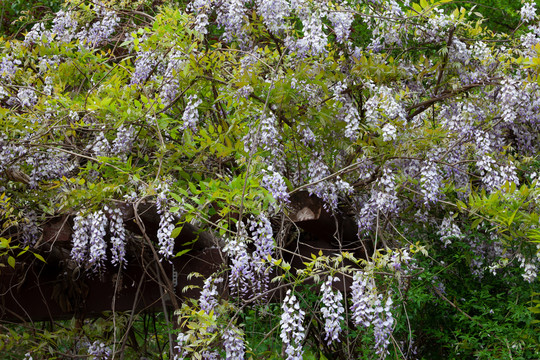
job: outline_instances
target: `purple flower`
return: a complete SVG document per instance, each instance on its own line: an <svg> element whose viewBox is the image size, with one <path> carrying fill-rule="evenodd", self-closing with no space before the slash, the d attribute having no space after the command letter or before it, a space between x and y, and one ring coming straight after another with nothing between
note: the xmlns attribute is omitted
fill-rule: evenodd
<svg viewBox="0 0 540 360"><path fill-rule="evenodd" d="M361 324L368 328L372 323L374 318L374 311L373 306L378 300L375 287L373 281L370 279L362 272L356 272L353 277L353 283L351 287L351 310L353 323L358 326Z"/></svg>
<svg viewBox="0 0 540 360"><path fill-rule="evenodd" d="M81 44L88 48L94 48L109 40L111 35L115 32L115 28L120 23L120 19L114 11L103 10L98 8L96 12L99 16L103 16L103 18L93 23L91 27L81 30L77 35Z"/></svg>
<svg viewBox="0 0 540 360"><path fill-rule="evenodd" d="M0 60L0 78L10 83L19 69L19 67L22 63L19 59L15 59L10 55L4 55Z"/></svg>
<svg viewBox="0 0 540 360"><path fill-rule="evenodd" d="M28 107L30 108L34 106L38 101L38 99L35 92L33 88L23 88L18 91L17 95L17 99L20 105L24 107Z"/></svg>
<svg viewBox="0 0 540 360"><path fill-rule="evenodd" d="M432 161L428 161L421 170L421 191L424 196L424 202L427 206L427 204L434 203L440 199L440 195L442 184L443 179L440 170L436 164Z"/></svg>
<svg viewBox="0 0 540 360"><path fill-rule="evenodd" d="M240 40L244 34L243 28L245 21L245 17L244 13L246 9L245 6L245 0L224 0L221 6L217 8L217 23L224 28L223 39L228 42L236 38Z"/></svg>
<svg viewBox="0 0 540 360"><path fill-rule="evenodd" d="M143 85L147 80L153 71L157 64L157 60L155 54L151 51L141 51L138 55L135 61L135 68L132 74L131 79L131 84Z"/></svg>
<svg viewBox="0 0 540 360"><path fill-rule="evenodd" d="M339 278L330 276L326 282L321 287L323 307L321 309L325 323L325 334L326 332L325 340L327 340L329 345L336 340L339 341L339 335L342 329L341 328L340 322L344 320L343 313L344 313L343 300L343 296L340 291L332 291L332 283L335 281L339 281Z"/></svg>
<svg viewBox="0 0 540 360"><path fill-rule="evenodd" d="M254 277L251 266L251 262L252 260L250 255L247 251L247 247L245 242L241 236L232 239L228 239L223 251L232 259L230 278L229 284L232 294L245 294L249 291L250 285L254 283Z"/></svg>
<svg viewBox="0 0 540 360"><path fill-rule="evenodd" d="M302 344L305 337L305 330L303 323L305 312L299 308L300 306L295 296L290 289L289 289L283 302L282 307L282 313L280 323L281 330L280 337L283 343L286 347L285 353L287 354L286 360L301 360L303 353Z"/></svg>
<svg viewBox="0 0 540 360"><path fill-rule="evenodd" d="M75 31L78 25L77 21L73 16L71 12L69 11L60 10L56 15L53 21L52 34L55 34L55 39L63 43L66 43L71 41L75 35Z"/></svg>
<svg viewBox="0 0 540 360"><path fill-rule="evenodd" d="M89 242L89 254L87 262L87 268L92 270L94 272L100 272L102 269L106 260L106 251L107 245L105 240L106 232L107 219L103 211L100 210L90 215L88 219L90 231Z"/></svg>
<svg viewBox="0 0 540 360"><path fill-rule="evenodd" d="M373 323L374 328L375 344L375 349L376 353L380 356L385 356L389 353L387 349L390 342L390 336L393 332L393 328L394 320L391 310L392 300L390 296L389 296L383 308L379 302L375 308L375 320Z"/></svg>
<svg viewBox="0 0 540 360"><path fill-rule="evenodd" d="M354 18L354 13L352 9L347 11L330 11L327 16L332 24L336 36L336 40L340 43L346 42L349 36Z"/></svg>
<svg viewBox="0 0 540 360"><path fill-rule="evenodd" d="M86 259L88 254L89 236L89 228L90 224L88 220L80 213L75 216L74 220L72 240L72 244L71 257L80 267Z"/></svg>
<svg viewBox="0 0 540 360"><path fill-rule="evenodd" d="M226 353L225 360L235 360L244 359L245 351L245 347L243 335L243 332L234 325L230 325L227 329L225 329L222 336L223 344Z"/></svg>
<svg viewBox="0 0 540 360"><path fill-rule="evenodd" d="M106 360L110 359L111 355L111 350L103 343L99 341L95 341L88 349L88 355L92 355L92 359L99 360Z"/></svg>
<svg viewBox="0 0 540 360"><path fill-rule="evenodd" d="M125 252L126 237L126 229L125 229L121 210L117 208L110 211L110 223L111 243L111 247L112 257L111 261L113 265L122 264L124 268L128 262L125 257L126 251ZM109 210L106 206L104 211L108 212Z"/></svg>
<svg viewBox="0 0 540 360"><path fill-rule="evenodd" d="M281 203L289 203L289 196L287 187L283 178L281 174L273 170L273 166L269 166L267 171L264 173L262 181L262 186L268 190L272 195L276 202Z"/></svg>
<svg viewBox="0 0 540 360"><path fill-rule="evenodd" d="M184 130L188 128L195 134L199 120L198 106L202 103L202 100L198 99L197 95L195 94L188 97L188 102L185 109L182 117L183 123L180 127L180 130Z"/></svg>
<svg viewBox="0 0 540 360"><path fill-rule="evenodd" d="M254 242L255 248L252 254L252 261L250 266L253 272L255 279L253 293L258 294L265 293L268 289L269 278L268 278L272 263L271 260L275 250L272 227L268 218L263 213L258 217L258 221L250 220L250 230Z"/></svg>
<svg viewBox="0 0 540 360"><path fill-rule="evenodd" d="M524 3L522 7L520 12L521 14L521 20L526 23L531 21L532 19L533 21L536 16L536 4L534 0L532 0Z"/></svg>
<svg viewBox="0 0 540 360"><path fill-rule="evenodd" d="M220 283L224 280L220 277L214 279L213 277L208 277L205 281L201 292L199 300L199 304L202 310L204 310L206 314L210 314L210 312L214 310L218 304L218 298L217 300L218 293L216 284Z"/></svg>
<svg viewBox="0 0 540 360"><path fill-rule="evenodd" d="M132 148L135 137L135 129L130 125L128 129L122 124L117 130L117 134L116 138L113 142L111 150L112 153L118 155L124 155L130 152Z"/></svg>
<svg viewBox="0 0 540 360"><path fill-rule="evenodd" d="M286 29L286 17L289 16L290 10L290 6L288 1L284 0L256 0L258 14L262 16L263 22L271 33L278 35Z"/></svg>
<svg viewBox="0 0 540 360"><path fill-rule="evenodd" d="M168 192L168 187L165 183L161 192L158 196L156 202L157 212L160 216L160 222L157 234L158 242L160 248L159 253L166 259L170 258L173 254L175 239L171 237L171 235L175 227L174 221L175 222L174 218L172 214L168 209L166 192Z"/></svg>

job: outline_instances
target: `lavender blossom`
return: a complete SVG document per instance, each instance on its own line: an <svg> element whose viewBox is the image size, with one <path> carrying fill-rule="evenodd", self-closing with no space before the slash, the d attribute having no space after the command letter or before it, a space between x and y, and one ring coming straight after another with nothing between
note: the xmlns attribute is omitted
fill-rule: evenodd
<svg viewBox="0 0 540 360"><path fill-rule="evenodd" d="M55 39L63 43L68 43L74 38L76 29L78 24L71 11L60 10L56 15L53 21L52 34L55 34Z"/></svg>
<svg viewBox="0 0 540 360"><path fill-rule="evenodd" d="M329 345L336 340L339 342L339 335L342 329L341 328L340 322L344 320L343 313L344 313L343 300L343 296L341 292L332 290L332 283L339 281L339 278L330 276L324 284L321 287L323 307L321 309L325 323L325 340L327 340Z"/></svg>
<svg viewBox="0 0 540 360"><path fill-rule="evenodd" d="M382 176L375 184L371 191L371 196L363 205L357 219L359 231L363 232L371 230L377 217L382 213L388 215L397 213L398 207L398 201L396 189L396 183L395 176L391 169L385 168Z"/></svg>
<svg viewBox="0 0 540 360"><path fill-rule="evenodd" d="M172 103L175 99L177 95L180 86L178 81L175 75L186 63L185 56L181 51L178 50L173 52L168 61L163 77L163 84L161 89L160 96L162 100L165 105Z"/></svg>
<svg viewBox="0 0 540 360"><path fill-rule="evenodd" d="M352 141L356 141L358 139L360 124L360 116L357 109L350 100L349 102L345 103L341 109L342 117L346 124L345 132L345 136Z"/></svg>
<svg viewBox="0 0 540 360"><path fill-rule="evenodd" d="M85 262L88 256L90 224L89 220L80 213L75 216L73 228L72 243L71 258L80 266Z"/></svg>
<svg viewBox="0 0 540 360"><path fill-rule="evenodd" d="M139 53L135 61L135 68L132 74L131 79L131 84L142 85L146 82L150 75L154 70L158 63L156 57L153 52L149 51L144 51Z"/></svg>
<svg viewBox="0 0 540 360"><path fill-rule="evenodd" d="M102 11L98 10L98 15L103 12L103 18L93 23L91 27L81 30L77 35L81 43L84 46L88 48L95 48L103 43L108 40L115 31L116 26L120 23L120 19L114 11Z"/></svg>
<svg viewBox="0 0 540 360"><path fill-rule="evenodd" d="M378 299L375 286L372 280L367 277L364 273L358 272L353 275L353 283L351 287L351 310L353 323L358 326L362 325L369 328L375 317L374 305Z"/></svg>
<svg viewBox="0 0 540 360"><path fill-rule="evenodd" d="M225 41L231 41L234 39L241 39L245 32L242 29L245 23L244 17L245 5L245 0L224 0L221 6L217 8L218 11L217 16L217 23L224 28L223 37Z"/></svg>
<svg viewBox="0 0 540 360"><path fill-rule="evenodd" d="M113 142L111 150L112 154L123 155L130 153L132 149L133 143L135 139L135 129L130 125L128 129L122 124L117 130L117 134L116 138Z"/></svg>
<svg viewBox="0 0 540 360"><path fill-rule="evenodd" d="M36 242L41 232L41 230L37 222L38 221L36 211L31 210L25 217L21 227L22 237L22 241L24 246L33 246Z"/></svg>
<svg viewBox="0 0 540 360"><path fill-rule="evenodd" d="M91 355L91 359L100 360L107 360L111 358L111 350L103 343L99 341L95 341L88 349L88 355Z"/></svg>
<svg viewBox="0 0 540 360"><path fill-rule="evenodd" d="M160 216L160 222L157 234L159 248L159 253L166 259L170 258L173 254L175 239L171 235L175 227L174 222L174 218L172 214L169 210L167 206L167 199L166 192L168 192L168 186L164 184L162 191L158 196L156 202L157 212Z"/></svg>
<svg viewBox="0 0 540 360"><path fill-rule="evenodd" d="M110 211L110 223L111 243L112 261L111 259L113 265L121 264L126 268L127 261L125 257L126 253L125 247L126 243L126 231L123 220L122 211L117 208ZM104 209L107 213L110 210L106 207Z"/></svg>
<svg viewBox="0 0 540 360"><path fill-rule="evenodd" d="M273 113L262 114L260 121L260 134L259 143L262 148L267 151L271 151L280 147L279 143L280 137L277 127L277 121Z"/></svg>
<svg viewBox="0 0 540 360"><path fill-rule="evenodd" d="M0 60L0 79L1 79L9 83L12 81L16 73L19 69L19 67L22 63L20 59L15 59L10 55L4 55Z"/></svg>
<svg viewBox="0 0 540 360"><path fill-rule="evenodd" d="M288 1L284 0L256 0L258 14L263 17L263 21L269 31L275 35L278 35L286 29L286 23L285 18L289 16L290 10L290 6Z"/></svg>
<svg viewBox="0 0 540 360"><path fill-rule="evenodd" d="M526 1L523 5L520 12L521 14L521 19L524 23L528 23L536 17L536 4L534 0L529 0L531 1Z"/></svg>
<svg viewBox="0 0 540 360"><path fill-rule="evenodd" d="M222 282L223 278L219 277L214 279L213 277L208 277L204 282L203 288L202 288L199 300L199 304L202 310L204 310L206 314L210 314L210 312L215 310L218 304L218 298L217 300L218 293L216 284Z"/></svg>
<svg viewBox="0 0 540 360"><path fill-rule="evenodd" d="M68 174L76 165L69 159L68 155L54 150L50 149L45 152L37 152L28 157L26 163L32 167L29 178L29 186L32 188L37 188L39 181L54 179L58 179Z"/></svg>
<svg viewBox="0 0 540 360"><path fill-rule="evenodd" d="M243 332L234 325L231 325L224 331L222 339L226 354L225 357L226 360L233 360L244 359L245 353L245 347L243 335Z"/></svg>
<svg viewBox="0 0 540 360"><path fill-rule="evenodd" d="M253 292L255 293L262 294L268 290L269 278L269 273L271 269L271 260L275 250L272 227L269 219L262 213L257 220L258 221L250 220L250 227L249 229L252 234L255 249L252 254L252 261L251 266L255 280Z"/></svg>
<svg viewBox="0 0 540 360"><path fill-rule="evenodd" d="M453 238L461 239L464 237L461 231L457 225L453 221L452 214L451 212L450 216L445 217L442 222L438 231L437 234L440 235L440 240L444 243L444 247L448 246Z"/></svg>
<svg viewBox="0 0 540 360"><path fill-rule="evenodd" d="M351 10L347 11L333 11L329 12L327 16L333 26L336 37L336 41L340 43L345 43L347 40L351 31L351 27L354 20L354 12Z"/></svg>
<svg viewBox="0 0 540 360"><path fill-rule="evenodd" d="M195 0L188 5L188 9L192 10L196 14L195 25L195 30L203 35L208 33L207 27L209 22L208 19L208 12L210 11L213 4L215 0Z"/></svg>
<svg viewBox="0 0 540 360"><path fill-rule="evenodd" d="M286 347L285 354L286 352L286 360L301 360L303 355L302 343L303 343L305 336L305 330L303 323L305 312L299 308L300 306L295 296L290 289L289 289L283 302L282 307L283 314L282 312L280 323L281 330L280 337L283 343Z"/></svg>
<svg viewBox="0 0 540 360"><path fill-rule="evenodd" d="M250 255L247 251L247 246L240 236L229 240L228 240L223 250L232 260L229 285L232 294L247 294L252 283L254 283L254 276L251 267L251 262L252 260Z"/></svg>
<svg viewBox="0 0 540 360"><path fill-rule="evenodd" d="M350 184L342 179L338 176L336 176L334 182L327 180L322 180L330 176L330 172L327 165L323 161L319 154L314 154L310 161L308 169L310 177L311 184L308 188L309 194L315 194L324 201L325 207L332 210L336 210L338 206L338 198L339 194L350 195L354 190Z"/></svg>
<svg viewBox="0 0 540 360"><path fill-rule="evenodd" d="M188 102L185 109L182 117L183 123L180 127L182 131L188 128L195 134L199 120L198 106L202 103L202 100L198 99L197 95L195 94L188 97Z"/></svg>
<svg viewBox="0 0 540 360"><path fill-rule="evenodd" d="M111 147L109 142L105 136L104 133L101 132L96 138L94 143L89 145L87 148L89 150L96 156L109 156L111 153Z"/></svg>
<svg viewBox="0 0 540 360"><path fill-rule="evenodd" d="M378 294L373 279L368 278L365 273L356 272L353 278L353 283L351 289L352 304L351 309L353 321L357 326L361 324L367 328L373 326L375 341L375 350L378 355L383 356L387 355L387 348L389 344L389 338L393 331L394 318L391 312L392 298L389 296L384 306L382 306L382 295Z"/></svg>
<svg viewBox="0 0 540 360"><path fill-rule="evenodd" d="M89 246L89 254L87 262L87 268L95 272L100 272L103 267L106 260L106 251L107 245L105 240L106 232L107 219L103 211L100 210L90 215L88 220L90 229Z"/></svg>
<svg viewBox="0 0 540 360"><path fill-rule="evenodd" d="M289 203L289 196L287 187L284 179L281 174L273 170L273 166L269 166L267 171L264 173L262 181L262 186L268 190L272 195L276 202L281 203Z"/></svg>
<svg viewBox="0 0 540 360"><path fill-rule="evenodd" d="M440 199L440 195L442 186L443 179L439 169L433 161L428 161L421 170L421 191L424 196L424 204L434 203Z"/></svg>
<svg viewBox="0 0 540 360"><path fill-rule="evenodd" d="M297 51L299 56L318 55L326 52L326 46L328 42L327 36L323 31L322 16L317 11L302 19L304 37L295 41L293 44L289 38L289 46Z"/></svg>
<svg viewBox="0 0 540 360"><path fill-rule="evenodd" d="M24 42L27 46L34 44L38 44L42 42L46 44L52 41L51 35L50 31L46 30L44 24L40 22L34 25L30 31L26 34Z"/></svg>
<svg viewBox="0 0 540 360"><path fill-rule="evenodd" d="M28 107L30 108L34 106L38 101L38 99L34 90L35 89L29 88L23 88L18 91L17 95L17 99L20 105L24 107Z"/></svg>
<svg viewBox="0 0 540 360"><path fill-rule="evenodd" d="M395 140L397 135L397 131L396 127L393 124L387 123L382 127L382 131L383 141L390 141Z"/></svg>
<svg viewBox="0 0 540 360"><path fill-rule="evenodd" d="M393 330L394 319L391 311L392 301L391 297L389 296L386 302L384 307L379 303L375 308L375 320L373 324L374 329L375 343L375 350L377 355L381 356L385 356L389 353L387 349L390 342L390 335L392 334Z"/></svg>

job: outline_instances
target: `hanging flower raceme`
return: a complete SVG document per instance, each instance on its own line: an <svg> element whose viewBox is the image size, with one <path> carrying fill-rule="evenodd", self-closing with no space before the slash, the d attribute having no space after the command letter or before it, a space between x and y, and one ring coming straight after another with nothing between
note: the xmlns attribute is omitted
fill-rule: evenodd
<svg viewBox="0 0 540 360"><path fill-rule="evenodd" d="M125 257L126 253L125 247L126 241L126 229L125 229L121 210L117 208L110 211L106 206L105 211L110 213L110 223L111 243L111 247L112 257L111 261L113 265L118 265L122 264L125 268L127 262Z"/></svg>
<svg viewBox="0 0 540 360"><path fill-rule="evenodd" d="M351 289L352 304L351 309L353 323L358 326L362 325L367 328L373 327L375 342L375 351L378 355L385 356L388 352L389 338L393 331L394 319L391 310L392 300L389 295L384 306L382 304L382 294L378 294L374 281L367 274L358 272L353 277L353 283Z"/></svg>
<svg viewBox="0 0 540 360"><path fill-rule="evenodd" d="M88 255L89 233L89 220L80 213L75 216L74 220L72 240L72 244L71 257L80 267L86 259Z"/></svg>
<svg viewBox="0 0 540 360"><path fill-rule="evenodd" d="M303 354L302 343L305 337L305 330L303 323L305 313L300 307L295 295L293 294L291 289L289 289L283 302L282 307L283 314L282 312L280 323L281 330L280 337L285 347L286 359L289 360L301 360Z"/></svg>
<svg viewBox="0 0 540 360"><path fill-rule="evenodd" d="M103 211L99 210L89 216L89 221L90 233L89 244L90 246L87 267L94 272L101 272L107 257L106 254L107 245L105 240L106 232L107 219Z"/></svg>
<svg viewBox="0 0 540 360"><path fill-rule="evenodd" d="M159 249L159 254L168 259L173 256L175 240L171 235L175 227L175 220L169 208L167 196L168 189L168 185L164 184L161 191L157 197L156 204L157 212L160 216L160 221L157 234Z"/></svg>
<svg viewBox="0 0 540 360"><path fill-rule="evenodd" d="M222 336L223 344L226 353L225 360L233 360L244 359L245 352L244 335L242 331L232 324L226 328Z"/></svg>
<svg viewBox="0 0 540 360"><path fill-rule="evenodd" d="M94 272L100 272L105 264L106 258L106 251L107 245L105 240L106 232L107 219L103 211L99 211L89 214L86 218L79 214L74 218L74 233L73 233L71 257L78 265Z"/></svg>
<svg viewBox="0 0 540 360"><path fill-rule="evenodd" d="M253 274L255 278L254 289L254 294L262 294L268 290L269 278L272 263L271 261L275 249L272 226L268 218L262 213L257 220L250 220L250 231L251 231L255 248L252 255L252 262L251 266L253 270Z"/></svg>
<svg viewBox="0 0 540 360"><path fill-rule="evenodd" d="M227 240L227 243L223 250L229 257L232 261L229 283L229 286L232 294L236 295L241 294L247 294L251 286L255 281L255 279L251 265L252 259L247 250L247 246L243 236L239 236Z"/></svg>
<svg viewBox="0 0 540 360"><path fill-rule="evenodd" d="M193 132L196 132L199 119L198 107L202 102L202 100L198 99L197 95L195 94L188 97L188 102L185 109L182 117L183 123L180 127L181 132L182 131L188 128Z"/></svg>
<svg viewBox="0 0 540 360"><path fill-rule="evenodd" d="M289 203L289 196L287 187L284 179L282 175L278 172L274 171L273 166L269 166L267 171L265 171L262 181L262 186L268 190L272 195L278 204Z"/></svg>
<svg viewBox="0 0 540 360"><path fill-rule="evenodd" d="M199 300L199 305L201 309L205 311L206 314L210 314L210 312L214 310L218 304L218 298L217 300L218 293L216 284L223 282L223 278L219 277L218 278L208 277L204 282L203 288L202 288Z"/></svg>
<svg viewBox="0 0 540 360"><path fill-rule="evenodd" d="M343 300L343 296L341 292L332 290L332 283L339 281L339 278L330 276L326 282L321 287L323 307L321 309L325 323L325 339L329 345L336 340L339 341L339 335L342 331L340 322L344 320L343 313L344 313Z"/></svg>

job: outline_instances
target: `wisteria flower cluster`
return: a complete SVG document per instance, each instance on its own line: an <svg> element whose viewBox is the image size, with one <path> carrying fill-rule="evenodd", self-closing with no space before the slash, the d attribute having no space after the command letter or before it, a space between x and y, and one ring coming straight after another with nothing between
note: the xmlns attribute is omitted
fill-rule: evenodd
<svg viewBox="0 0 540 360"><path fill-rule="evenodd" d="M366 231L370 231L373 227L376 219L383 214L388 215L395 214L398 210L398 201L396 189L396 180L395 175L391 169L385 168L383 171L382 177L377 181L371 191L371 196L364 204L357 219L359 230L363 232Z"/></svg>
<svg viewBox="0 0 540 360"><path fill-rule="evenodd" d="M218 304L218 295L217 284L223 282L223 278L219 277L215 278L209 276L204 282L203 288L202 288L199 300L199 306L209 315L211 311L215 311L216 307Z"/></svg>
<svg viewBox="0 0 540 360"><path fill-rule="evenodd" d="M445 217L442 222L439 229L438 234L440 236L440 240L443 242L445 247L451 244L453 239L462 239L463 235L457 224L455 224L451 215L446 217Z"/></svg>
<svg viewBox="0 0 540 360"><path fill-rule="evenodd" d="M0 60L0 78L8 83L11 82L18 70L20 65L23 63L18 59L14 59L12 55L4 55Z"/></svg>
<svg viewBox="0 0 540 360"><path fill-rule="evenodd" d="M111 352L110 348L106 346L103 342L99 341L96 341L92 343L88 349L88 354L93 358L91 359L100 360L107 360L111 358Z"/></svg>
<svg viewBox="0 0 540 360"><path fill-rule="evenodd" d="M293 292L289 289L282 304L282 313L280 323L281 330L280 337L285 347L286 360L301 360L303 355L303 350L302 346L305 336L305 329L303 324L305 313L300 307L299 303Z"/></svg>
<svg viewBox="0 0 540 360"><path fill-rule="evenodd" d="M321 309L325 323L325 339L328 345L335 341L339 341L339 335L341 332L341 323L344 319L343 314L345 310L343 304L343 296L341 292L332 290L332 283L339 281L339 278L330 276L323 284L321 287L322 297L322 303L323 305Z"/></svg>
<svg viewBox="0 0 540 360"><path fill-rule="evenodd" d="M199 115L198 108L202 101L201 99L198 99L197 95L190 95L187 100L188 102L186 106L182 117L183 123L180 127L180 130L185 130L189 128L194 134L197 130L197 126L199 122Z"/></svg>
<svg viewBox="0 0 540 360"><path fill-rule="evenodd" d="M308 189L309 192L316 195L324 201L325 206L333 211L337 209L338 205L339 196L342 195L344 196L352 194L354 189L347 181L342 180L340 176L336 176L335 179L330 180L330 170L319 154L314 154L313 158L310 161L308 169L311 183Z"/></svg>
<svg viewBox="0 0 540 360"><path fill-rule="evenodd" d="M243 359L245 352L245 346L243 337L243 333L240 329L233 325L231 325L224 330L222 337L226 355L224 359L229 360Z"/></svg>
<svg viewBox="0 0 540 360"><path fill-rule="evenodd" d="M168 186L165 182L161 187L161 191L157 197L156 204L157 212L160 216L160 221L157 234L159 249L159 254L163 256L163 258L168 259L174 255L173 250L174 250L175 240L171 235L175 227L175 220L173 215L171 212L169 207L167 194L169 190Z"/></svg>
<svg viewBox="0 0 540 360"><path fill-rule="evenodd" d="M79 266L94 273L99 273L103 270L107 256L107 244L106 240L107 232L107 225L109 225L109 232L111 236L111 242L112 262L114 265L125 264L125 254L126 232L121 211L117 209L110 210L107 206L104 209L88 214L79 213L75 216L73 228L71 257ZM110 222L107 217L106 213L110 213Z"/></svg>
<svg viewBox="0 0 540 360"><path fill-rule="evenodd" d="M264 173L262 181L262 186L268 190L272 195L278 204L283 204L289 202L289 195L287 187L284 179L282 175L278 172L274 171L273 166L269 166L266 172Z"/></svg>
<svg viewBox="0 0 540 360"><path fill-rule="evenodd" d="M263 213L256 219L252 219L248 221L248 228L251 234L255 248L251 254L248 250L246 241L247 237L246 230L241 228L239 236L227 240L225 247L223 249L232 260L229 284L232 293L246 295L250 293L253 295L263 294L267 289L269 281L269 273L271 269L272 261L275 246L273 236L273 231L269 220Z"/></svg>
<svg viewBox="0 0 540 360"><path fill-rule="evenodd" d="M382 294L378 293L374 280L364 273L357 272L353 278L353 283L351 289L351 309L353 322L358 326L362 325L368 328L373 326L375 338L375 350L377 354L384 356L388 353L387 348L390 342L389 340L393 330L394 319L392 313L392 300L389 295L383 306Z"/></svg>

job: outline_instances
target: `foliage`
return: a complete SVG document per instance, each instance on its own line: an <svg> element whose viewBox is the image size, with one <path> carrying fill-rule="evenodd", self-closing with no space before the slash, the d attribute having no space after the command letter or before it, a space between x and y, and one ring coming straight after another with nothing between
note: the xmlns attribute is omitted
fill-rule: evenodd
<svg viewBox="0 0 540 360"><path fill-rule="evenodd" d="M71 257L85 276L100 275L111 261L119 268L142 251L142 241L123 227L122 203L136 207L144 200L154 201L160 219L152 250L158 262L182 255L176 243L183 224L189 223L211 233L227 264L203 283L200 299L184 303L176 312L180 329L175 332L175 357L236 359L246 357L305 358L530 358L540 350L537 333L539 245L538 186L540 41L535 4L524 0L514 32L499 32L458 4L437 0L405 1L202 1L167 3L151 14L148 2L81 2L68 0L52 20L35 24L22 39L0 39L0 191L12 210L3 210L2 248L21 246L40 254L40 228L51 218L68 214L73 221ZM290 244L307 238L293 218L295 196L305 191L324 204L324 213L355 223L352 245L336 234L328 241L336 243L335 254L314 253L301 259L303 268L293 268ZM87 344L80 354L105 350L100 344ZM44 341L34 341L28 350L41 354ZM347 283L350 290L342 296L337 283ZM116 349L120 333L107 343ZM349 245L364 251L341 251ZM173 330L163 329L164 339Z"/></svg>

